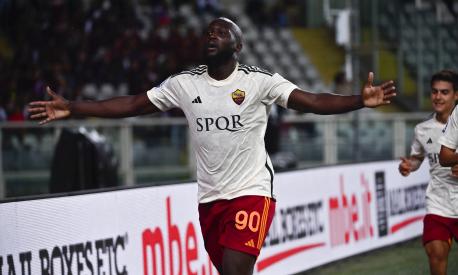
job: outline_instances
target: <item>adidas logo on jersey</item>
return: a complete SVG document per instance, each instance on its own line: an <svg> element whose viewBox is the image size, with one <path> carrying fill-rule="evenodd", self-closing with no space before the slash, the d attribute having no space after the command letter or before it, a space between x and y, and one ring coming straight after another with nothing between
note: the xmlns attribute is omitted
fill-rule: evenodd
<svg viewBox="0 0 458 275"><path fill-rule="evenodd" d="M426 143L428 144L432 144L432 139L430 137Z"/></svg>
<svg viewBox="0 0 458 275"><path fill-rule="evenodd" d="M196 97L192 102L193 103L202 103L201 98L200 100L200 96Z"/></svg>
<svg viewBox="0 0 458 275"><path fill-rule="evenodd" d="M249 247L255 248L254 242L253 239L250 239L249 241L244 244Z"/></svg>

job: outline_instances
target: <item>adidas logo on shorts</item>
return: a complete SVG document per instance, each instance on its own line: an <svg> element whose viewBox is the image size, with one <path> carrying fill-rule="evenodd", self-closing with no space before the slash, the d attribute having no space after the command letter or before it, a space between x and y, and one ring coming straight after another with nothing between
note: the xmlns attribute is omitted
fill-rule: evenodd
<svg viewBox="0 0 458 275"><path fill-rule="evenodd" d="M255 248L254 242L252 238L251 240L250 240L244 244L247 246L250 247Z"/></svg>

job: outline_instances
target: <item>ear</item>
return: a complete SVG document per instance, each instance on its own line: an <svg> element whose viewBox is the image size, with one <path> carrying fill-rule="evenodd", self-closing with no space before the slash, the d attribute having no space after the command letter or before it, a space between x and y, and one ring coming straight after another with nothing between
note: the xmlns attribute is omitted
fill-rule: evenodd
<svg viewBox="0 0 458 275"><path fill-rule="evenodd" d="M242 43L237 43L236 46L236 50L239 54L240 53L243 47Z"/></svg>

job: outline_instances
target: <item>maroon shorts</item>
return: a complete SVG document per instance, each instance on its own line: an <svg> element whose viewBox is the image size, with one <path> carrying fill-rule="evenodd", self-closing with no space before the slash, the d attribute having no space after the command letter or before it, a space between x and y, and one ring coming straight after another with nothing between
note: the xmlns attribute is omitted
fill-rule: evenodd
<svg viewBox="0 0 458 275"><path fill-rule="evenodd" d="M431 241L436 240L442 240L451 243L452 237L458 242L458 218L449 218L433 214L427 214L424 219L423 238L422 236L423 245Z"/></svg>
<svg viewBox="0 0 458 275"><path fill-rule="evenodd" d="M211 260L217 267L221 267L222 263L223 249L228 248L253 255L257 257L259 254L265 238L271 224L275 211L275 200L267 197L249 195L240 197L230 200L219 200L212 202L199 204L199 219L205 246Z"/></svg>

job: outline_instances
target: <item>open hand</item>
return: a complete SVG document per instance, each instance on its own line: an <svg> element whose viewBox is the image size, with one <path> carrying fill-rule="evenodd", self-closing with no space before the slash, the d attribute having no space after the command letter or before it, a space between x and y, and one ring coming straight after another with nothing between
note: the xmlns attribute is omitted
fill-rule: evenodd
<svg viewBox="0 0 458 275"><path fill-rule="evenodd" d="M362 92L362 96L365 107L370 107L372 108L377 106L390 104L390 99L396 95L395 90L395 86L393 81L384 82L384 83L378 86L373 86L373 82L374 76L373 72L370 72L368 76L368 81L364 86Z"/></svg>
<svg viewBox="0 0 458 275"><path fill-rule="evenodd" d="M38 101L30 102L28 110L31 115L30 118L33 119L40 120L39 123L40 125L45 124L54 120L62 119L68 117L71 113L69 101L53 92L48 86L46 89L48 94L52 97L50 101Z"/></svg>

